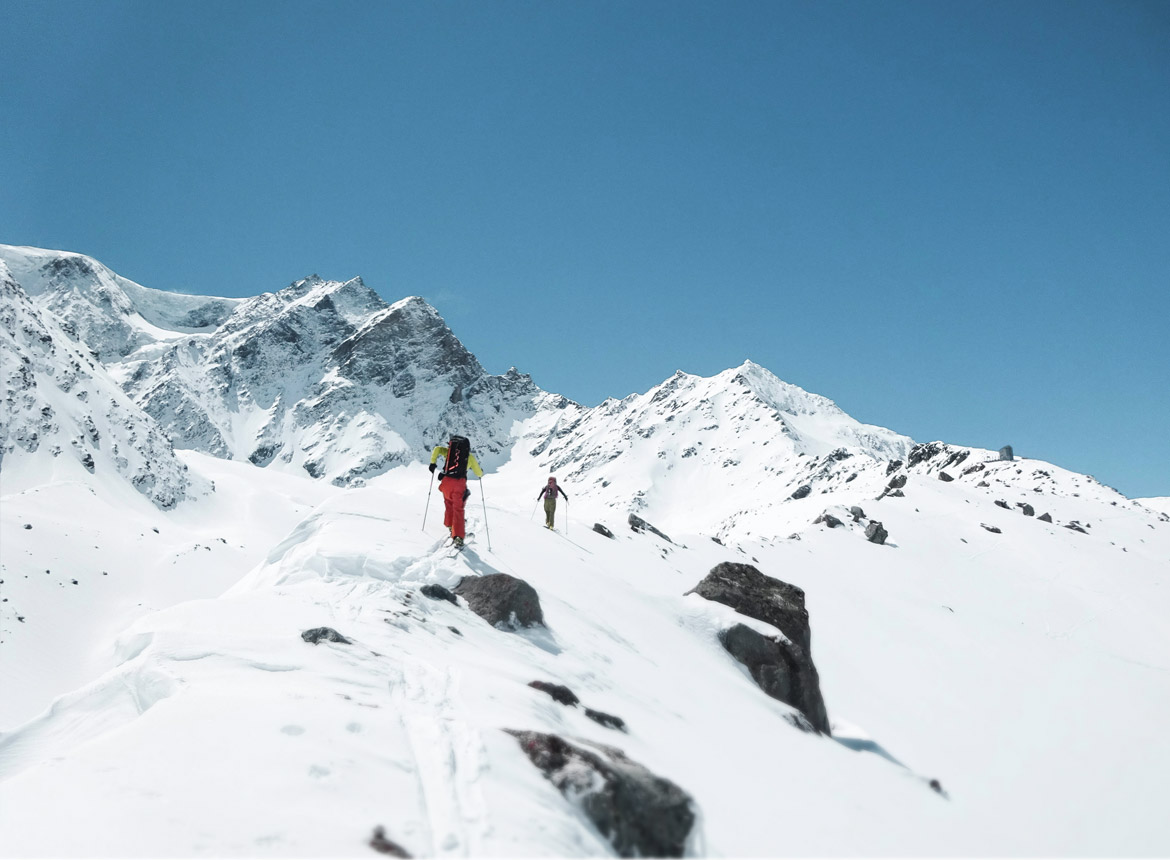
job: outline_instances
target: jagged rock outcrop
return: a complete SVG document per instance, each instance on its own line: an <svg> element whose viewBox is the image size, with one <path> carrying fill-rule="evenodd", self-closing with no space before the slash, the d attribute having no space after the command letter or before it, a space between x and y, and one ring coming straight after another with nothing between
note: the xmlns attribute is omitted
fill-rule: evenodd
<svg viewBox="0 0 1170 860"><path fill-rule="evenodd" d="M124 394L106 372L51 313L42 312L12 276L4 261L0 258L0 468L12 456L32 455L70 458L88 473L114 473L163 510L171 509L203 488L194 488L186 465L176 458L172 444L160 427Z"/></svg>
<svg viewBox="0 0 1170 860"><path fill-rule="evenodd" d="M464 598L470 609L494 627L507 631L536 626L543 626L544 620L538 594L534 588L524 581L505 573L463 577L453 592Z"/></svg>
<svg viewBox="0 0 1170 860"><path fill-rule="evenodd" d="M633 531L640 533L643 532L649 532L665 540L669 543L673 543L669 537L664 533L645 520L635 514L631 513L628 518L628 523Z"/></svg>
<svg viewBox="0 0 1170 860"><path fill-rule="evenodd" d="M565 797L579 808L620 857L683 857L695 817L690 796L676 784L653 773L614 747L582 742L572 743L557 735L528 731L505 730L517 739L526 756Z"/></svg>
<svg viewBox="0 0 1170 860"><path fill-rule="evenodd" d="M726 631L719 637L724 647L746 665L759 684L758 673L767 679L769 696L782 691L787 697L783 701L802 712L818 732L829 733L829 724L819 685L819 677L811 656L811 632L803 592L800 588L765 575L752 565L725 561L715 567L689 592L728 606L742 614L771 625L784 635L772 641L745 626L743 631ZM784 653L778 657L777 649Z"/></svg>

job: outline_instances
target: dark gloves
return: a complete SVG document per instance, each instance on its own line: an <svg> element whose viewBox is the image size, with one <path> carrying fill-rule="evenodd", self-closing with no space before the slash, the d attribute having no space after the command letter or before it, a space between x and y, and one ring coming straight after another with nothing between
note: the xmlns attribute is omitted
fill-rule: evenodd
<svg viewBox="0 0 1170 860"><path fill-rule="evenodd" d="M463 494L463 501L466 502L469 497L470 497L471 493L470 489L465 489L464 493Z"/></svg>
<svg viewBox="0 0 1170 860"><path fill-rule="evenodd" d="M432 474L435 472L436 468L436 463L433 462L429 464L429 470Z"/></svg>

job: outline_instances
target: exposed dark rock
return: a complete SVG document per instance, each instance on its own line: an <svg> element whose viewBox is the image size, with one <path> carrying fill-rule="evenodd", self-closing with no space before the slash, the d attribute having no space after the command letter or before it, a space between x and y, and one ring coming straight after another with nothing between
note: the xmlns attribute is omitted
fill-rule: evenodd
<svg viewBox="0 0 1170 860"><path fill-rule="evenodd" d="M875 521L870 522L865 531L866 539L872 542L883 546L888 536L888 532L880 521Z"/></svg>
<svg viewBox="0 0 1170 860"><path fill-rule="evenodd" d="M994 504L1002 508L1006 509L1010 509L1009 505L1006 501L1002 500L994 500Z"/></svg>
<svg viewBox="0 0 1170 860"><path fill-rule="evenodd" d="M811 660L801 660L802 655L778 637L768 637L743 624L737 624L719 634L720 642L728 652L747 668L752 678L766 694L795 708L804 715L815 730L828 734L830 730L827 714L819 685L819 677Z"/></svg>
<svg viewBox="0 0 1170 860"><path fill-rule="evenodd" d="M892 460L888 465L886 471L887 476L903 466L903 460Z"/></svg>
<svg viewBox="0 0 1170 860"><path fill-rule="evenodd" d="M568 706L575 706L579 704L579 699L567 686L541 681L531 681L528 686L541 691L547 694L560 704Z"/></svg>
<svg viewBox="0 0 1170 860"><path fill-rule="evenodd" d="M941 442L932 442L917 445L912 448L908 455L907 460L908 467L911 467L919 463L927 461L940 453L944 447Z"/></svg>
<svg viewBox="0 0 1170 860"><path fill-rule="evenodd" d="M458 602L454 594L446 588L437 584L428 584L423 586L420 590L423 595L434 600L445 600L457 606Z"/></svg>
<svg viewBox="0 0 1170 860"><path fill-rule="evenodd" d="M958 465L965 461L970 454L969 450L951 452L953 453L941 464L940 468L944 469L952 465Z"/></svg>
<svg viewBox="0 0 1170 860"><path fill-rule="evenodd" d="M613 532L608 528L602 524L598 523L595 523L592 530L610 538L614 538Z"/></svg>
<svg viewBox="0 0 1170 860"><path fill-rule="evenodd" d="M625 722L621 718L611 715L586 707L585 712L586 716L605 727L625 732L627 731Z"/></svg>
<svg viewBox="0 0 1170 860"><path fill-rule="evenodd" d="M860 506L851 506L849 510L854 522L858 522L861 520L866 518L864 511Z"/></svg>
<svg viewBox="0 0 1170 860"><path fill-rule="evenodd" d="M377 826L374 830L373 834L368 844L374 850L380 853L399 858L411 858L411 855L399 845L386 837L383 826Z"/></svg>
<svg viewBox="0 0 1170 860"><path fill-rule="evenodd" d="M769 639L744 626L745 633L737 631L741 624L720 634L720 641L729 652L746 665L759 684L758 671L768 678L769 687L761 687L771 696L782 698L775 693L787 691L788 699L782 699L806 715L819 732L829 733L828 721L819 685L819 676L811 657L811 632L802 589L765 575L751 565L725 561L716 566L692 591L707 599L729 606L740 613L776 627L785 638ZM777 650L784 652L782 657L776 657ZM752 634L760 641L753 641Z"/></svg>
<svg viewBox="0 0 1170 860"><path fill-rule="evenodd" d="M1034 508L1030 504L1024 503L1017 503L1017 507L1020 508L1022 513L1026 516L1034 516L1035 512Z"/></svg>
<svg viewBox="0 0 1170 860"><path fill-rule="evenodd" d="M944 471L940 471L938 475L939 480L946 482L950 482L955 481L953 477Z"/></svg>
<svg viewBox="0 0 1170 860"><path fill-rule="evenodd" d="M301 635L304 641L314 644L318 644L322 640L344 644L351 644L351 641L333 629L328 627L320 627L304 631Z"/></svg>
<svg viewBox="0 0 1170 860"><path fill-rule="evenodd" d="M635 514L630 513L628 517L628 522L632 530L639 533L647 531L662 538L668 542L673 543L668 536L640 517Z"/></svg>
<svg viewBox="0 0 1170 860"><path fill-rule="evenodd" d="M1049 523L1054 522L1050 514L1046 512L1037 517L1038 521Z"/></svg>
<svg viewBox="0 0 1170 860"><path fill-rule="evenodd" d="M811 486L806 484L797 488L791 495L791 499L802 499L811 494Z"/></svg>
<svg viewBox="0 0 1170 860"><path fill-rule="evenodd" d="M895 489L888 493L889 497L896 498L900 498L905 497L905 492L901 489Z"/></svg>
<svg viewBox="0 0 1170 860"><path fill-rule="evenodd" d="M1002 533L1001 529L995 526L989 525L981 522L981 526L986 530L992 533L998 534Z"/></svg>
<svg viewBox="0 0 1170 860"><path fill-rule="evenodd" d="M888 482L887 486L889 490L904 488L908 480L908 476L905 474L900 474L895 476Z"/></svg>
<svg viewBox="0 0 1170 860"><path fill-rule="evenodd" d="M809 622L803 589L765 575L752 565L734 562L724 562L717 565L687 594L695 593L706 599L726 605L740 613L772 625L780 630L789 640L808 652L810 648Z"/></svg>
<svg viewBox="0 0 1170 860"><path fill-rule="evenodd" d="M1003 447L999 451L999 460L1004 461L1012 461L1014 458L1012 446L1008 445Z"/></svg>
<svg viewBox="0 0 1170 860"><path fill-rule="evenodd" d="M462 637L463 635L459 629L453 626L448 626L448 629L455 634Z"/></svg>
<svg viewBox="0 0 1170 860"><path fill-rule="evenodd" d="M977 463L970 466L963 470L961 474L964 476L970 474L979 472L984 470L986 466L982 463Z"/></svg>
<svg viewBox="0 0 1170 860"><path fill-rule="evenodd" d="M986 480L982 480L975 485L979 488L987 488L991 486Z"/></svg>
<svg viewBox="0 0 1170 860"><path fill-rule="evenodd" d="M1073 522L1066 523L1063 527L1083 534L1089 534L1077 521L1071 521Z"/></svg>
<svg viewBox="0 0 1170 860"><path fill-rule="evenodd" d="M527 731L506 730L515 737L528 757L567 799L579 806L590 821L609 842L619 857L682 857L695 819L690 796L676 784L654 774L615 748L601 745L578 746L556 735Z"/></svg>
<svg viewBox="0 0 1170 860"><path fill-rule="evenodd" d="M466 600L470 609L493 626L505 630L543 625L543 616L537 592L527 582L503 573L464 577L453 591Z"/></svg>
<svg viewBox="0 0 1170 860"><path fill-rule="evenodd" d="M25 523L23 527L26 530L30 530L33 528L32 524Z"/></svg>
<svg viewBox="0 0 1170 860"><path fill-rule="evenodd" d="M258 447L249 455L249 461L258 466L263 467L269 465L280 451L280 446L275 444L266 444Z"/></svg>
<svg viewBox="0 0 1170 860"><path fill-rule="evenodd" d="M814 522L814 524L824 523L828 528L835 528L843 524L841 520L828 512L823 512Z"/></svg>

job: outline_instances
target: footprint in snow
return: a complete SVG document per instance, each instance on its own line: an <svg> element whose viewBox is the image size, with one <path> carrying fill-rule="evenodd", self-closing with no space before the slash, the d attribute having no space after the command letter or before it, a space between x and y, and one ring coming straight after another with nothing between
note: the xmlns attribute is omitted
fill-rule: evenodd
<svg viewBox="0 0 1170 860"><path fill-rule="evenodd" d="M303 734L305 730L302 726L289 724L291 725L286 725L281 728L281 732L287 735L294 736L298 736Z"/></svg>

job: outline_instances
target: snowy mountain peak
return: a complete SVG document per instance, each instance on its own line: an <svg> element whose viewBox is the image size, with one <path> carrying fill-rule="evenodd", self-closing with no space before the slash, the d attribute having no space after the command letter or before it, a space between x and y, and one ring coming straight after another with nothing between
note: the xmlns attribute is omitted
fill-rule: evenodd
<svg viewBox="0 0 1170 860"><path fill-rule="evenodd" d="M186 465L176 459L171 442L156 423L129 399L99 364L67 333L52 314L40 311L13 277L4 260L0 259L0 412L0 460L7 495L49 480L84 480L86 474L102 476L104 483L124 481L161 508L171 509L193 491Z"/></svg>

